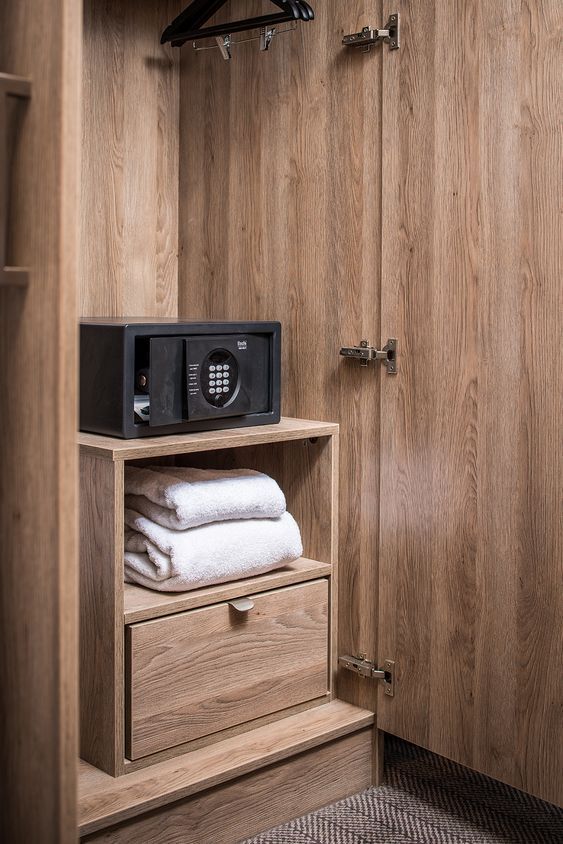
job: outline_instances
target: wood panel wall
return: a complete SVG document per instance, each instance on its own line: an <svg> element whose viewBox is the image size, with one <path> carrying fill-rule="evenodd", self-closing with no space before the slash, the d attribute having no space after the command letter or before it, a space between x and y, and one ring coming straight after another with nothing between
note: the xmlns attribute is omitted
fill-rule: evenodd
<svg viewBox="0 0 563 844"><path fill-rule="evenodd" d="M558 0L496 2L494 16L483 0L387 0L387 10L401 9L404 44L395 62L384 63L384 127L383 168L395 190L383 192L384 228L382 318L385 331L396 331L402 350L399 378L382 382L381 571L380 612L382 649L398 661L397 691L393 701L380 694L378 717L380 727L553 802L563 803L562 682L563 555L561 509L563 484L562 373L561 111L558 105L563 7Z"/></svg>
<svg viewBox="0 0 563 844"><path fill-rule="evenodd" d="M283 323L283 413L343 423L341 444L340 595L339 625L342 650L376 655L377 592L379 369L364 369L339 357L339 346L358 343L363 337L379 342L381 119L381 51L363 55L341 47L342 36L366 24L379 25L380 2L317 0L315 22L299 25L295 32L275 38L269 53L260 53L256 42L233 48L232 62L225 63L217 51L195 53L188 44L182 50L181 103L179 311L185 318L278 319ZM376 687L351 675L340 679L339 696L373 709ZM231 14L260 13L262 3L233 2Z"/></svg>
<svg viewBox="0 0 563 844"><path fill-rule="evenodd" d="M77 676L78 626L77 622L76 425L76 287L78 256L78 206L80 90L81 6L73 0L22 0L0 3L0 71L32 78L32 100L19 110L11 135L12 147L8 250L10 263L31 268L28 287L0 288L0 393L3 397L0 445L0 534L2 543L0 573L0 795L0 839L7 842L54 842L68 844L76 840Z"/></svg>
<svg viewBox="0 0 563 844"><path fill-rule="evenodd" d="M160 33L185 4L178 0L84 0L83 149L81 224L80 312L82 316L128 316L173 317L177 315L178 184L179 113L179 55L159 44Z"/></svg>

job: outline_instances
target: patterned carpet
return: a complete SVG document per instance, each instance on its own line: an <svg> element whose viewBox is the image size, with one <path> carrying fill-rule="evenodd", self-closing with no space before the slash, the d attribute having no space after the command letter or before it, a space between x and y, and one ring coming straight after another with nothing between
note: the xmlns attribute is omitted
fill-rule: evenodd
<svg viewBox="0 0 563 844"><path fill-rule="evenodd" d="M563 811L557 808L421 749L391 737L386 738L385 784L349 798L248 840L243 844L563 844Z"/></svg>

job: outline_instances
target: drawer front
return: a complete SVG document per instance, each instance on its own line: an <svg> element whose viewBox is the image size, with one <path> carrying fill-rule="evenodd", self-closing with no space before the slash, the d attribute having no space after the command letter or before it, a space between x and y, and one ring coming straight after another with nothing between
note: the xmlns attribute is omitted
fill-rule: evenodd
<svg viewBox="0 0 563 844"><path fill-rule="evenodd" d="M328 580L319 580L253 596L254 608L243 614L224 603L152 621L135 624L126 628L128 708L127 719L127 756L136 759L266 715L326 694L328 686Z"/></svg>

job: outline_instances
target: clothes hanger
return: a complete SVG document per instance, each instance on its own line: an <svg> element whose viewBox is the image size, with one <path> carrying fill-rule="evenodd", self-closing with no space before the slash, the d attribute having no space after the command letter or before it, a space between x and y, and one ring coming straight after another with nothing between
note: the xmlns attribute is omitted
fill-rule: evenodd
<svg viewBox="0 0 563 844"><path fill-rule="evenodd" d="M308 3L304 2L304 0L271 0L275 5L284 10L288 6L296 9L301 19L305 21L314 19L314 13Z"/></svg>
<svg viewBox="0 0 563 844"><path fill-rule="evenodd" d="M315 16L313 10L309 4L303 0L294 0L295 4L300 7L301 19L306 21L313 20ZM281 8L283 8L285 4L284 4L283 0L272 0L275 4Z"/></svg>
<svg viewBox="0 0 563 844"><path fill-rule="evenodd" d="M300 20L306 21L314 19L314 14L309 4L303 0L272 0L273 4L277 6L281 11L277 13L205 27L203 26L218 10L224 6L227 0L192 0L191 4L167 26L161 37L161 44L170 42L174 46L182 46L186 41L225 36L229 36L234 32L239 32L273 26L285 22Z"/></svg>

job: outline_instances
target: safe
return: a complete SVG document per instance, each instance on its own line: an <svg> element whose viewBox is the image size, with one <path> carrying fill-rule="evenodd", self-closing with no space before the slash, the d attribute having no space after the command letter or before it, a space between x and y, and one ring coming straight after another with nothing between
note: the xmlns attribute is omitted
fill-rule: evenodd
<svg viewBox="0 0 563 844"><path fill-rule="evenodd" d="M80 325L80 427L83 431L128 438L279 423L280 418L281 323L277 322L191 322L176 320L110 319L84 319Z"/></svg>

